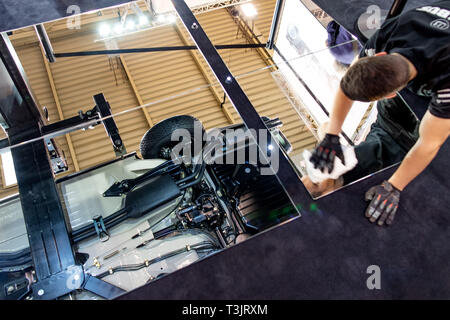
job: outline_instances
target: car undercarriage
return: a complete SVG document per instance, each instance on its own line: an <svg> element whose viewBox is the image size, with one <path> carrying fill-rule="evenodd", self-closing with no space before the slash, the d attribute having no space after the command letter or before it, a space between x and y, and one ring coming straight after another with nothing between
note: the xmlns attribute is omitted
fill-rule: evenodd
<svg viewBox="0 0 450 320"><path fill-rule="evenodd" d="M205 144L199 153L189 162L183 161L184 156L169 158L168 145L160 145L153 155L165 156L169 159L140 159L135 152L115 160L57 180L56 185L69 227L69 235L77 264L81 266L85 277L93 276L126 291L134 289L242 241L255 234L296 215L296 210L292 206L275 177L260 175L261 161L240 163L238 158L248 155L251 148L255 146L243 124L218 129L221 139ZM2 282L4 298L26 299L30 293L29 287L35 280L27 233L18 196L2 202L0 209L1 228L0 249L0 271L14 274L13 280ZM178 116L163 121L148 131L141 143L141 155L152 156L145 147L153 144L148 141L161 126L170 137L175 130L187 128L174 126L173 122L180 118L198 122L194 117ZM278 119L263 118L274 137L278 137L286 152L290 151L290 144L280 131L282 124ZM77 287L76 272L70 278L78 290L58 298L85 299L105 298ZM223 164L226 157L235 159L237 164Z"/></svg>

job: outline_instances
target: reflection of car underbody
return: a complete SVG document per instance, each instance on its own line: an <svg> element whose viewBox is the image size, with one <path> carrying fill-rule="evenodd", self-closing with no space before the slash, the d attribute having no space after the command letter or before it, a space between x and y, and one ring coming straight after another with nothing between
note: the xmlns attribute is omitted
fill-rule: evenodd
<svg viewBox="0 0 450 320"><path fill-rule="evenodd" d="M133 153L108 163L57 180L58 191L63 205L72 245L78 265L82 265L85 274L90 274L127 291L131 290L192 263L240 241L251 235L291 217L296 213L275 176L260 174L261 163L219 164L218 157L232 156L235 161L240 151L248 153L253 145L243 125L235 125L219 130L234 129L233 143L221 141L223 154L210 153L216 161L198 161L204 157L208 144L204 148L203 156L194 157L192 164L177 163L166 156L167 146L158 145L160 158L148 157L149 151L142 148L151 144L152 135L146 134L141 145L141 153L147 159L140 159ZM19 196L2 201L0 208L0 270L8 273L2 273L0 298L13 299L26 297L29 284L33 279L32 261ZM282 125L280 120L264 118L265 123L285 151L290 152L289 144L278 128ZM195 119L187 116L179 116L164 121L153 128L149 132L162 126L171 131L178 129L173 123L174 118ZM76 290L70 297L80 299L98 297L88 291ZM172 132L165 132L169 138Z"/></svg>

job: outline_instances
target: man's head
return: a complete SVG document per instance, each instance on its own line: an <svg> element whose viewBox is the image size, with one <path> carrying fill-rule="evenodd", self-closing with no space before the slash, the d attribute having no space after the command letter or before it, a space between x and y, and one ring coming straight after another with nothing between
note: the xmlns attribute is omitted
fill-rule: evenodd
<svg viewBox="0 0 450 320"><path fill-rule="evenodd" d="M340 85L342 90L347 97L353 100L367 102L395 96L395 92L400 90L405 87L410 80L410 72L408 62L402 56L393 54L385 54L371 57L365 57L360 59L349 68L341 81Z"/></svg>

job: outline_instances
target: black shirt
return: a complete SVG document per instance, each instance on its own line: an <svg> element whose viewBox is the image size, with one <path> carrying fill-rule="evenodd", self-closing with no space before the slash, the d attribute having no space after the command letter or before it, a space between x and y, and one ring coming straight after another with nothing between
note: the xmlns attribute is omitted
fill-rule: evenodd
<svg viewBox="0 0 450 320"><path fill-rule="evenodd" d="M381 27L368 41L361 52L360 57L373 55L380 52L395 53L401 54L413 63L417 70L418 74L408 85L408 89L418 94L431 97L429 108L430 113L440 118L450 118L450 0L433 3L433 5L418 7L386 21Z"/></svg>

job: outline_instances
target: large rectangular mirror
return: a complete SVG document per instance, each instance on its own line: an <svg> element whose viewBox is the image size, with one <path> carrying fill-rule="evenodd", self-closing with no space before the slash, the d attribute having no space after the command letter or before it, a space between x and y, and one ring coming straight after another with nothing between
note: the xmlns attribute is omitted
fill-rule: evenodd
<svg viewBox="0 0 450 320"><path fill-rule="evenodd" d="M298 129L309 143L314 141L308 128L292 121L296 112L280 90L269 69L268 53L263 46L248 46L251 35L247 29L258 30L267 38L276 1L187 1L203 29L214 44L229 47L219 50L223 59L254 105L269 133L257 142L223 91L168 1L137 1L120 6L43 24L56 59L50 63L34 27L13 30L8 36L24 69L38 106L44 115L47 135L2 149L3 174L0 209L0 271L13 272L21 279L32 276L33 266L22 207L14 177L25 174L18 169L32 158L11 157L15 149L28 144L45 143L76 262L86 273L124 290L129 291L241 242L259 233L299 216L299 208L293 204L274 172L267 172L269 160L277 163L279 153L288 154L302 150L302 139L296 137ZM61 298L94 299L102 297L85 290L73 292ZM62 120L76 123L63 134L50 137ZM28 286L17 286L10 290L7 298L20 296ZM180 143L184 143L176 158L171 157ZM131 49L135 52L107 51L122 49Z"/></svg>
<svg viewBox="0 0 450 320"><path fill-rule="evenodd" d="M273 59L277 67L272 74L282 91L299 115L298 126L306 125L318 143L322 140L327 131L334 98L342 78L353 61L358 58L362 45L356 38L338 24L312 1L288 0L283 2L280 19L277 28ZM314 198L320 197L385 168L400 162L417 140L419 120L400 94L392 99L385 99L369 103L355 102L344 122L340 139L344 146L344 151L347 161L346 166L341 165L331 174L325 174L315 169L308 160L315 146L310 146L291 157L302 174L302 180Z"/></svg>

